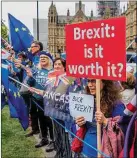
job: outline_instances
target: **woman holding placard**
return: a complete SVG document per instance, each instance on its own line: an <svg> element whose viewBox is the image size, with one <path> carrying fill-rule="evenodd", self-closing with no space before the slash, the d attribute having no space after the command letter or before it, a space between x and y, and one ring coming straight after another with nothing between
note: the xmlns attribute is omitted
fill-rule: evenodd
<svg viewBox="0 0 137 158"><path fill-rule="evenodd" d="M56 58L54 61L53 66L53 71L49 72L48 77L49 80L46 82L51 81L49 84L44 84L48 86L45 86L45 91L37 89L31 88L31 92L33 89L33 92L37 93L43 96L45 105L46 105L44 110L46 111L46 115L51 117L53 118L54 130L54 136L55 142L46 147L46 152L50 152L52 150L49 150L55 146L56 153L55 158L70 158L72 157L72 153L70 147L69 136L68 132L62 127L66 127L66 124L63 118L69 118L66 116L70 115L69 116L71 120L70 114L66 114L64 115L60 108L64 109L65 112L66 110L64 101L67 99L65 97L66 91L70 84L65 84L63 83L69 79L65 78L62 82L59 78L60 75L65 76L66 62L66 61L60 58ZM52 97L51 96L50 98L51 94L55 94ZM57 97L56 95L57 93Z"/></svg>
<svg viewBox="0 0 137 158"><path fill-rule="evenodd" d="M84 141L96 148L97 148L97 129L96 122L97 122L103 126L101 127L107 128L108 122L111 120L109 119L116 116L120 116L124 115L123 110L124 112L124 104L120 102L121 96L120 98L119 90L115 85L113 81L106 80L102 80L100 86L101 92L101 98L100 102L101 106L101 111L96 111L96 107L94 107L94 115L95 117L92 122L86 122L86 121L83 116L76 118L76 122L80 127L85 126L87 130L84 139ZM87 93L93 95L95 98L95 104L96 102L96 80L94 79L88 79ZM85 144L83 144L82 154L83 156L92 157L97 157L97 151L96 151L90 147Z"/></svg>

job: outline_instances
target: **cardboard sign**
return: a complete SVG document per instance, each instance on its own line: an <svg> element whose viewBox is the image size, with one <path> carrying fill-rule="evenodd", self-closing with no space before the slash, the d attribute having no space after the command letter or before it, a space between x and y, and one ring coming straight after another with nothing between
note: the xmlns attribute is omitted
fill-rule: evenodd
<svg viewBox="0 0 137 158"><path fill-rule="evenodd" d="M88 77L96 79L116 80L125 81L126 81L126 21L125 17L122 17L118 18L114 18L110 19L93 21L68 25L67 24L65 29L66 33L66 38L67 68L66 66L68 76L81 77Z"/></svg>
<svg viewBox="0 0 137 158"><path fill-rule="evenodd" d="M69 108L71 116L76 118L77 117L81 116L85 117L86 120L92 122L93 118L94 102L94 97L90 95L83 94L73 93L69 93Z"/></svg>

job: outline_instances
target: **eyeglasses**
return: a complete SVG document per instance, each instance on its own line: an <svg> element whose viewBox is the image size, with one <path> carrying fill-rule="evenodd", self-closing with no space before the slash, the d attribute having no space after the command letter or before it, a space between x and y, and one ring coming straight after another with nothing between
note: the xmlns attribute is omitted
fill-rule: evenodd
<svg viewBox="0 0 137 158"><path fill-rule="evenodd" d="M37 47L39 46L31 46L31 48Z"/></svg>
<svg viewBox="0 0 137 158"><path fill-rule="evenodd" d="M94 79L88 79L87 82L96 83L96 80Z"/></svg>

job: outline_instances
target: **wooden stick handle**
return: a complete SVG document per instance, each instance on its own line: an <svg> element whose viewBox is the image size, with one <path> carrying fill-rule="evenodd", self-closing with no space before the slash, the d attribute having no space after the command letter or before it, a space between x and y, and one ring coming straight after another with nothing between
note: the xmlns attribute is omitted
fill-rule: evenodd
<svg viewBox="0 0 137 158"><path fill-rule="evenodd" d="M100 111L100 79L97 79L96 82L96 107L97 111ZM101 150L101 126L98 122L97 124L97 146L98 150ZM100 153L98 153L98 157L101 157Z"/></svg>

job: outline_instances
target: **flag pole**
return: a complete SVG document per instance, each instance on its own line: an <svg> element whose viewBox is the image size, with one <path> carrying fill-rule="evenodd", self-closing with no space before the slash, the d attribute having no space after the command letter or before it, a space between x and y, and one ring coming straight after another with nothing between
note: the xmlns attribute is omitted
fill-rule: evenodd
<svg viewBox="0 0 137 158"><path fill-rule="evenodd" d="M2 0L1 2L1 19L2 19L3 15L2 17ZM1 21L2 21L2 20L1 20Z"/></svg>
<svg viewBox="0 0 137 158"><path fill-rule="evenodd" d="M37 39L39 42L39 7L38 0L37 1Z"/></svg>
<svg viewBox="0 0 137 158"><path fill-rule="evenodd" d="M135 41L135 39L133 39L133 41L126 47L126 51Z"/></svg>
<svg viewBox="0 0 137 158"><path fill-rule="evenodd" d="M13 78L9 76L7 77L12 80L25 87L29 89L30 87L24 84Z"/></svg>

